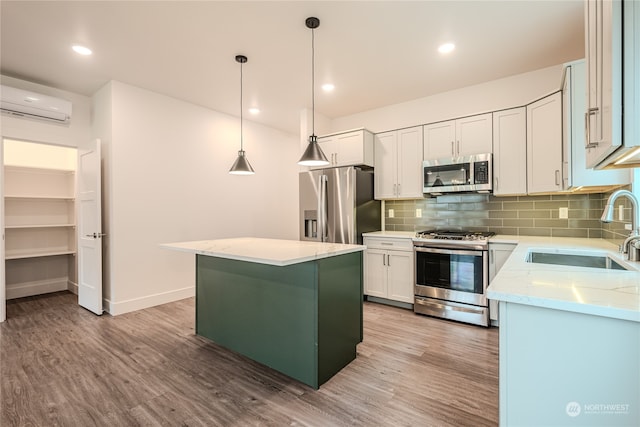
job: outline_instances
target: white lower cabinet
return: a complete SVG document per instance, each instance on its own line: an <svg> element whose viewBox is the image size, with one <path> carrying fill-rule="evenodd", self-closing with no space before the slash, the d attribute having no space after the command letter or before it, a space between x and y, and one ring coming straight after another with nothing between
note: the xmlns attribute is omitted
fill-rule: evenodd
<svg viewBox="0 0 640 427"><path fill-rule="evenodd" d="M489 243L489 283L490 283L502 267L517 245L510 243ZM495 322L496 324L499 319L498 310L498 302L493 300L489 300L490 316L490 320Z"/></svg>
<svg viewBox="0 0 640 427"><path fill-rule="evenodd" d="M500 315L503 322L499 331L499 426L640 426L640 362L640 323L632 321L522 304L500 301Z"/></svg>
<svg viewBox="0 0 640 427"><path fill-rule="evenodd" d="M414 266L413 257L413 244L411 239L377 238L364 236L364 245L368 246L365 252L364 295L413 304L414 298L413 270Z"/></svg>

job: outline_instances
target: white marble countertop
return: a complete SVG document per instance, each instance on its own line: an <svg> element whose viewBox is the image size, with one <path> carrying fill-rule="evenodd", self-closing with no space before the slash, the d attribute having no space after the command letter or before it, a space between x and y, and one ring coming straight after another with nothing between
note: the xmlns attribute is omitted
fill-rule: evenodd
<svg viewBox="0 0 640 427"><path fill-rule="evenodd" d="M415 232L399 231L377 231L373 232L362 233L363 237L371 237L392 238L413 239L416 234Z"/></svg>
<svg viewBox="0 0 640 427"><path fill-rule="evenodd" d="M284 266L366 250L364 245L356 245L332 243L270 239L245 237L225 239L182 242L161 244L162 248L216 257L280 266Z"/></svg>
<svg viewBox="0 0 640 427"><path fill-rule="evenodd" d="M531 236L495 236L490 241L497 243L517 243L516 248L488 287L488 298L496 300L633 321L640 322L640 263L625 261L617 246L602 239L537 237ZM527 262L526 258L530 250L538 250L551 253L572 252L578 254L606 254L619 263L633 269L628 271L534 263Z"/></svg>

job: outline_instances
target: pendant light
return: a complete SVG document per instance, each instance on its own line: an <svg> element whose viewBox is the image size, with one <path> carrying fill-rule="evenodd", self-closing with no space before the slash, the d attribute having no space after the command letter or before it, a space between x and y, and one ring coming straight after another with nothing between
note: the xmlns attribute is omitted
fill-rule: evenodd
<svg viewBox="0 0 640 427"><path fill-rule="evenodd" d="M315 79L315 61L314 38L314 30L319 26L320 22L318 18L314 17L308 17L305 22L306 26L311 29L312 37L312 134L309 136L308 145L298 163L299 165L308 166L320 166L327 165L330 163L327 159L317 141L317 137L315 134L315 93L314 89Z"/></svg>
<svg viewBox="0 0 640 427"><path fill-rule="evenodd" d="M243 94L242 90L243 88L243 82L242 65L247 62L247 57L243 55L237 55L235 59L240 65L240 149L238 152L238 156L234 163L229 171L230 174L239 175L251 175L255 173L248 160L245 155L245 151L243 149Z"/></svg>

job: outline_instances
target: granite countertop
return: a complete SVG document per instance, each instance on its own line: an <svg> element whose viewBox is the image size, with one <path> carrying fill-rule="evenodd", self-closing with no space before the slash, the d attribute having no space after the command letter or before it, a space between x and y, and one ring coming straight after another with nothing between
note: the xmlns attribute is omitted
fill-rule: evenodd
<svg viewBox="0 0 640 427"><path fill-rule="evenodd" d="M332 243L270 239L247 237L237 238L183 242L160 244L162 248L209 256L280 266L290 265L355 252L363 251L366 247L362 245L356 245Z"/></svg>
<svg viewBox="0 0 640 427"><path fill-rule="evenodd" d="M625 261L623 255L618 252L617 246L602 239L560 238L525 236L499 236L492 237L490 241L496 243L517 243L516 247L488 288L488 298L495 300L561 310L640 322L640 263ZM549 253L571 253L589 255L606 254L620 264L633 270L629 271L534 263L526 262L527 256L531 249Z"/></svg>

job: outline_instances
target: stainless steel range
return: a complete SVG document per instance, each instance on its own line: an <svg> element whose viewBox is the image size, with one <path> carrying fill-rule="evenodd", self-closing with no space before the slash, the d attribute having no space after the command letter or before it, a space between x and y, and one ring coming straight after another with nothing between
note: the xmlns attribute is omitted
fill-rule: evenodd
<svg viewBox="0 0 640 427"><path fill-rule="evenodd" d="M488 239L496 233L453 230L430 230L416 233L414 240L415 270L415 289L414 312L489 327L489 305L486 296L486 289L488 285Z"/></svg>

